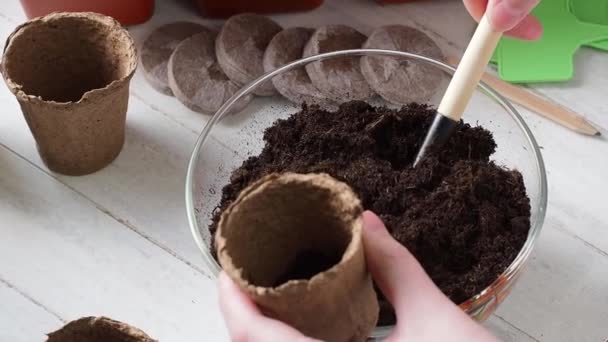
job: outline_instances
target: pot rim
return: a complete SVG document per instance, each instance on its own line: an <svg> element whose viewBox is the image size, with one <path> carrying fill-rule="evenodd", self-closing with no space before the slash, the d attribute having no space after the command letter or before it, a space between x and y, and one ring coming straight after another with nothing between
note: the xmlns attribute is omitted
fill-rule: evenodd
<svg viewBox="0 0 608 342"><path fill-rule="evenodd" d="M10 91L20 100L38 103L50 104L54 106L65 107L80 104L95 96L112 91L123 86L123 84L128 83L133 76L137 68L138 59L134 41L128 32L118 21L111 17L101 14L93 12L55 12L50 14L32 19L16 27L14 31L8 36L3 50L3 54L0 64L0 70ZM23 85L19 84L12 79L5 68L7 58L11 55L11 49L15 40L26 30L36 26L43 26L66 18L79 18L88 20L99 23L105 26L109 32L117 30L121 32L128 45L126 55L129 59L129 68L125 75L112 81L101 88L91 89L83 93L78 101L71 101L63 102L51 100L46 100L37 95L30 95L23 91Z"/></svg>

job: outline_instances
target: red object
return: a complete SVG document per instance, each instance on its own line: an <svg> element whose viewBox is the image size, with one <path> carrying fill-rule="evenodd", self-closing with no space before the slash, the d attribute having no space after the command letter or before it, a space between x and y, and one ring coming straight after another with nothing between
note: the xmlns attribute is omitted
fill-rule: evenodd
<svg viewBox="0 0 608 342"><path fill-rule="evenodd" d="M195 0L203 16L220 18L227 17L238 13L251 12L261 14L266 14L284 12L304 11L311 10L320 6L324 0Z"/></svg>
<svg viewBox="0 0 608 342"><path fill-rule="evenodd" d="M154 11L154 0L20 0L23 7L28 18L32 18L46 15L50 13L59 11L64 12L95 12L107 15L114 18L124 25L140 24L148 20L152 15Z"/></svg>

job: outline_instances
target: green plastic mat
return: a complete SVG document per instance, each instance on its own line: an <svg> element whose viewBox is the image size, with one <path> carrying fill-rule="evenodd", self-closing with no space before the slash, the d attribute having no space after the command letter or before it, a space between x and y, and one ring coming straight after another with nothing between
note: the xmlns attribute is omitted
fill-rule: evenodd
<svg viewBox="0 0 608 342"><path fill-rule="evenodd" d="M583 22L598 24L603 25L608 25L608 1L592 1L570 0L568 5L571 13L575 15L576 18ZM587 46L602 50L608 51L608 39L586 44Z"/></svg>
<svg viewBox="0 0 608 342"><path fill-rule="evenodd" d="M588 46L608 52L608 0L542 0L532 13L542 22L544 29L543 37L537 41L525 41L505 37L500 41L491 61L497 65L499 76L504 80L515 83L546 82L553 82L569 80L574 74L573 58L576 51L582 46Z"/></svg>

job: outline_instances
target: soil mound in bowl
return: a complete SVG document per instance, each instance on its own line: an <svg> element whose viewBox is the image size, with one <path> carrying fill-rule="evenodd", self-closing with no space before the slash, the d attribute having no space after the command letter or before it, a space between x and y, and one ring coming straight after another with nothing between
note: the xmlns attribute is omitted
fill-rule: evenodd
<svg viewBox="0 0 608 342"><path fill-rule="evenodd" d="M492 133L481 127L472 127L461 122L453 135L441 151L430 155L413 169L412 164L436 110L426 105L412 103L397 110L381 107L373 107L364 102L350 102L342 105L336 112L328 112L316 106L303 106L301 111L284 120L279 120L264 133L265 147L259 156L251 157L233 172L230 183L224 187L221 202L210 231L214 233L221 213L247 185L265 175L278 172L326 173L350 185L361 199L365 209L372 210L380 216L393 236L413 253L440 289L458 305L488 287L511 264L526 240L530 225L530 206L522 176L518 171L506 169L489 160L496 147ZM388 305L381 305L382 309L379 325L393 324L395 319Z"/></svg>

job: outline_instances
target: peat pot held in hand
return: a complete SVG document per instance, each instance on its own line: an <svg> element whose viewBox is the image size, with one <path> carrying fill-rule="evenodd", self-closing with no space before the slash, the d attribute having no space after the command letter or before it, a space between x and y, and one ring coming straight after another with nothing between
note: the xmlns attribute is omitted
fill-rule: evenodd
<svg viewBox="0 0 608 342"><path fill-rule="evenodd" d="M3 75L9 88L17 98L25 118L36 141L39 153L44 162L52 171L69 175L82 175L94 172L106 166L118 156L124 143L126 114L129 94L129 82L137 66L136 50L129 34L117 21L107 16L87 12L83 13L55 13L29 21L17 27L7 40L2 59Z"/></svg>
<svg viewBox="0 0 608 342"><path fill-rule="evenodd" d="M268 175L246 188L223 214L216 235L217 248L219 259L228 276L255 301L265 314L285 322L308 336L331 342L351 342L364 341L376 325L379 309L371 278L367 271L362 238L363 228L362 209L360 201L348 186L325 174L305 174L285 173Z"/></svg>
<svg viewBox="0 0 608 342"><path fill-rule="evenodd" d="M429 172L412 175L411 164L424 137L424 125L431 122L433 110L421 104L409 104L402 109L377 96L367 101L374 107L360 102L344 105L337 111L310 106L304 109L282 98L255 98L239 112L228 115L236 104L276 76L282 76L313 63L348 57L379 68L389 68L403 76L396 81L404 92L425 91L408 96L436 108L455 69L439 61L411 53L373 49L357 49L320 54L292 62L254 81L226 102L209 121L196 144L191 158L186 181L186 205L191 230L210 271L217 276L221 269L216 257L213 235L220 216L244 188L269 172L326 173L349 185L362 201L363 207L378 212L399 242L405 241L442 290L446 293L469 315L479 321L486 319L507 296L524 268L543 225L547 200L546 174L539 148L527 125L510 103L483 82L478 86L464 115L464 122L446 147L458 155L455 159L449 154L422 164ZM448 203L440 199L454 195L452 183L457 191L456 207L462 207L454 224L466 228L461 231L446 228L449 224L436 225L433 219L424 220L429 210L441 217L441 205L418 208L409 217L402 212L421 203ZM393 328L389 318L369 335L373 337L385 337ZM438 246L447 245L458 253L458 259L440 253ZM503 230L515 237L516 243L506 245ZM480 152L475 139L485 139L487 149ZM475 277L476 266L488 271L479 277ZM495 245L506 247L499 259ZM402 183L418 181L426 183L421 187ZM437 253L437 258L429 257L429 249ZM394 228L406 229L395 235ZM517 196L508 197L515 188ZM449 183L441 188L442 179ZM467 188L476 193L470 197Z"/></svg>

